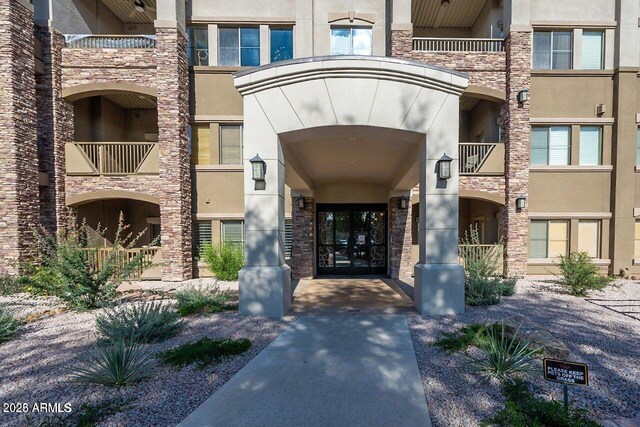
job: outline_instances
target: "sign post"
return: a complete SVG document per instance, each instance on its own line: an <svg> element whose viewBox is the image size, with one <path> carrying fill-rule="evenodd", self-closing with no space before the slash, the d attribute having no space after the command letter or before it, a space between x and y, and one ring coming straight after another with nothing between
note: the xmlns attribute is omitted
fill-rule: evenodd
<svg viewBox="0 0 640 427"><path fill-rule="evenodd" d="M588 386L588 366L585 364L553 359L543 358L544 378L549 381L557 382L563 384L564 403L565 409L568 409L568 385L575 385Z"/></svg>

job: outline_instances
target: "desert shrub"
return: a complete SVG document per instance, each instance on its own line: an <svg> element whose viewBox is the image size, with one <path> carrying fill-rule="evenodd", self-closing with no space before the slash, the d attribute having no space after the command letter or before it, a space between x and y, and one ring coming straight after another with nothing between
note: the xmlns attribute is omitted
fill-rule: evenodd
<svg viewBox="0 0 640 427"><path fill-rule="evenodd" d="M431 345L436 346L450 353L453 353L465 350L470 346L479 347L481 343L486 343L488 339L488 331L491 330L497 331L503 324L495 323L490 325L480 324L475 324L465 325L457 331L445 333L442 334L442 337L432 343ZM505 329L509 334L513 331L511 327L504 325Z"/></svg>
<svg viewBox="0 0 640 427"><path fill-rule="evenodd" d="M120 283L130 277L135 271L147 267L142 252L130 259L125 258L124 251L132 248L144 232L134 236L130 233L121 212L113 243L108 249L99 269L92 255L94 249L88 248L87 243L88 228L84 220L79 226L72 217L64 231L54 236L41 229L35 233L39 257L39 262L34 268L35 273L27 279L27 284L39 292L50 293L62 299L71 308L81 310L98 308L110 304L117 295L116 290ZM99 234L104 235L104 230L98 230Z"/></svg>
<svg viewBox="0 0 640 427"><path fill-rule="evenodd" d="M0 305L0 343L7 341L14 335L20 323L12 317L8 312L4 306Z"/></svg>
<svg viewBox="0 0 640 427"><path fill-rule="evenodd" d="M176 307L177 311L181 316L185 316L196 313L209 314L219 312L225 309L225 304L230 300L231 296L228 292L221 291L217 285L213 288L197 287L189 287L176 293L177 304Z"/></svg>
<svg viewBox="0 0 640 427"><path fill-rule="evenodd" d="M218 244L205 243L201 253L201 258L217 279L228 281L233 281L238 279L239 270L244 266L244 251L242 245L229 242L223 242Z"/></svg>
<svg viewBox="0 0 640 427"><path fill-rule="evenodd" d="M608 284L610 279L608 277L600 275L597 267L586 252L572 252L567 256L560 255L560 261L558 265L561 272L559 283L572 295L577 296L587 296L589 291L603 289Z"/></svg>
<svg viewBox="0 0 640 427"><path fill-rule="evenodd" d="M220 339L214 340L206 337L197 341L186 344L160 353L159 356L163 362L178 367L182 367L194 363L201 369L210 364L219 362L222 358L245 353L251 346L251 341L247 339Z"/></svg>
<svg viewBox="0 0 640 427"><path fill-rule="evenodd" d="M151 343L161 341L175 335L180 331L184 324L179 318L179 314L171 306L163 305L159 302L142 302L108 309L96 317L96 325L99 338L105 341L111 341L121 336L128 337L137 336L140 343Z"/></svg>
<svg viewBox="0 0 640 427"><path fill-rule="evenodd" d="M21 292L23 287L18 278L11 276L6 275L4 276L0 276L0 295L10 295L16 293Z"/></svg>
<svg viewBox="0 0 640 427"><path fill-rule="evenodd" d="M531 392L525 382L519 380L512 383L503 384L503 392L506 398L505 407L498 412L495 417L490 420L491 425L510 427L528 427L532 426L547 427L596 427L600 424L588 419L582 411L571 409L566 410L560 401L549 401L538 398Z"/></svg>
<svg viewBox="0 0 640 427"><path fill-rule="evenodd" d="M97 403L82 403L78 409L79 414L77 418L77 427L92 427L112 415L122 412L135 399L119 397L119 398L108 399Z"/></svg>
<svg viewBox="0 0 640 427"><path fill-rule="evenodd" d="M119 386L132 384L148 378L152 376L157 365L156 361L148 347L140 343L136 337L122 335L110 341L100 343L86 354L86 356L70 369L71 376L74 381L112 386Z"/></svg>
<svg viewBox="0 0 640 427"><path fill-rule="evenodd" d="M502 323L499 328L491 328L487 330L486 340L482 340L478 342L478 348L483 352L482 356L478 357L468 354L467 355L471 360L470 366L479 373L482 380L486 381L492 379L496 379L502 382L513 382L517 377L527 373L531 370L532 362L536 356L541 350L538 348L532 348L529 341L519 339L518 335L519 329L512 333L509 332L506 326Z"/></svg>

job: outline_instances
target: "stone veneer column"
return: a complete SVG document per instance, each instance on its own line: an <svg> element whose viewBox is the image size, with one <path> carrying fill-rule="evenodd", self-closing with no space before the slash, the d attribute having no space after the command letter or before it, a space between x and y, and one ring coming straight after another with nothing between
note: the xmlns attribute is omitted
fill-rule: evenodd
<svg viewBox="0 0 640 427"><path fill-rule="evenodd" d="M74 141L73 104L62 98L62 74L61 67L64 36L50 26L35 26L35 36L40 42L42 49L43 73L36 75L37 114L37 126L40 155L39 169L48 174L48 185L40 188L40 220L44 227L51 232L55 232L65 225L68 211L65 199L65 143Z"/></svg>
<svg viewBox="0 0 640 427"><path fill-rule="evenodd" d="M503 122L502 129L505 146L505 205L500 214L502 223L506 233L502 236L505 241L504 266L505 275L515 277L521 277L525 275L527 270L528 246L528 212L526 208L521 211L516 209L516 198L521 196L528 197L529 172L530 106L529 100L518 104L517 97L520 90L530 88L531 72L531 58L532 32L511 31L505 42L507 63L506 76L507 85L506 90L507 100L503 106Z"/></svg>
<svg viewBox="0 0 640 427"><path fill-rule="evenodd" d="M21 0L0 0L0 106L0 159L2 164L0 174L0 274L19 274L21 269L18 264L30 260L35 253L32 230L38 223L39 196L38 191L38 162L36 136L36 113L34 45L33 28L33 8L28 2Z"/></svg>
<svg viewBox="0 0 640 427"><path fill-rule="evenodd" d="M390 37L391 52L391 56L395 58L410 58L413 48L413 30L392 30Z"/></svg>
<svg viewBox="0 0 640 427"><path fill-rule="evenodd" d="M403 209L401 206L402 197L392 197L389 201L389 234L390 238L389 253L389 273L392 278L411 277L413 272L412 257L412 207L410 201L407 199L407 207Z"/></svg>
<svg viewBox="0 0 640 427"><path fill-rule="evenodd" d="M299 209L297 197L293 197L292 204L292 245L291 262L292 278L301 279L313 278L315 274L315 242L314 238L315 210L315 199L312 197L305 197L305 205L304 209Z"/></svg>
<svg viewBox="0 0 640 427"><path fill-rule="evenodd" d="M159 153L160 185L162 189L160 200L161 226L162 265L162 278L166 281L178 281L192 278L191 189L190 163L188 134L189 118L189 86L186 47L187 41L183 31L175 27L156 27L157 43L156 53L157 63L158 120L159 136Z"/></svg>

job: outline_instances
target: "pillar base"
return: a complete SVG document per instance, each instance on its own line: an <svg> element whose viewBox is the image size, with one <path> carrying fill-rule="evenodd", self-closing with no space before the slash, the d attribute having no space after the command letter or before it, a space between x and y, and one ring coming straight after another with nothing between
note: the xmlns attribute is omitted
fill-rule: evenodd
<svg viewBox="0 0 640 427"><path fill-rule="evenodd" d="M460 314L465 312L465 276L463 267L457 264L416 264L414 268L414 304L416 308L423 316L434 315Z"/></svg>
<svg viewBox="0 0 640 427"><path fill-rule="evenodd" d="M241 314L255 316L265 316L273 318L282 318L289 310L291 306L292 295L291 286L291 269L288 265L284 264L278 267L267 266L263 267L245 267L239 273L239 310Z"/></svg>

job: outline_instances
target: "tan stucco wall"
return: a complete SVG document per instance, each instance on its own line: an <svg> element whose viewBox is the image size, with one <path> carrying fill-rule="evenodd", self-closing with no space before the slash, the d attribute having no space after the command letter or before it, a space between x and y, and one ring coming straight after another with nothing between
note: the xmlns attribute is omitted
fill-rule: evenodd
<svg viewBox="0 0 640 427"><path fill-rule="evenodd" d="M529 214L536 212L610 212L610 199L609 194L611 182L611 174L606 172L580 171L558 171L554 172L534 172L530 173L529 194Z"/></svg>
<svg viewBox="0 0 640 427"><path fill-rule="evenodd" d="M613 80L611 76L584 77L577 78L573 77L544 76L536 75L531 77L531 118L595 118L595 104L604 104L608 107L606 112L602 117L613 117Z"/></svg>
<svg viewBox="0 0 640 427"><path fill-rule="evenodd" d="M382 186L356 183L341 183L330 185L321 185L314 189L314 193L317 203L389 203L389 194L388 189Z"/></svg>
<svg viewBox="0 0 640 427"><path fill-rule="evenodd" d="M215 71L196 69L192 75L192 85L193 89L192 98L192 115L199 116L242 116L243 112L242 98L233 85L232 75L232 71Z"/></svg>
<svg viewBox="0 0 640 427"><path fill-rule="evenodd" d="M547 21L545 22L592 21L598 22L615 20L615 0L564 0L560 1L554 0L530 0L530 14L532 22Z"/></svg>

